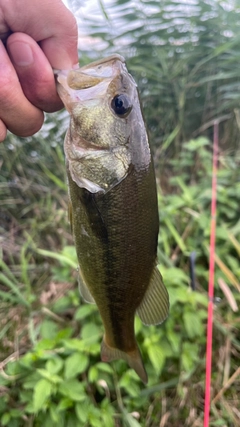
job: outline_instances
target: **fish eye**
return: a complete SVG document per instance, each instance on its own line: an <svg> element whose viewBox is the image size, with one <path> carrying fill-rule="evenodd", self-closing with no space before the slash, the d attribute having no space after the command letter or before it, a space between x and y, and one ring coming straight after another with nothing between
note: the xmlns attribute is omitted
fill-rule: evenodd
<svg viewBox="0 0 240 427"><path fill-rule="evenodd" d="M121 117L126 117L130 112L132 108L132 104L131 104L129 99L127 95L123 94L118 94L112 99L111 103L111 107L116 114Z"/></svg>

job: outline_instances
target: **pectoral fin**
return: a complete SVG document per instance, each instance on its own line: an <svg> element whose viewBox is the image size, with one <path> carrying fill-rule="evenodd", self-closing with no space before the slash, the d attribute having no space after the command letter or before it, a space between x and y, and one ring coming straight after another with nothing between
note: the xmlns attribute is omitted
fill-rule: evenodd
<svg viewBox="0 0 240 427"><path fill-rule="evenodd" d="M108 243L108 232L100 211L98 207L96 196L97 195L93 194L87 190L83 189L80 196L81 202L85 209L86 215L88 216L90 224L91 224L91 231L100 239L102 243ZM103 197L101 196L99 195L99 197Z"/></svg>
<svg viewBox="0 0 240 427"><path fill-rule="evenodd" d="M162 323L166 319L168 315L169 309L169 298L167 290L163 282L161 274L156 266L155 266L151 279L150 284L144 296L144 298L139 306L136 311L142 322L147 325L154 325Z"/></svg>
<svg viewBox="0 0 240 427"><path fill-rule="evenodd" d="M95 304L95 301L90 292L87 286L81 273L80 267L79 269L79 275L78 279L79 289L81 295L86 302L93 304Z"/></svg>

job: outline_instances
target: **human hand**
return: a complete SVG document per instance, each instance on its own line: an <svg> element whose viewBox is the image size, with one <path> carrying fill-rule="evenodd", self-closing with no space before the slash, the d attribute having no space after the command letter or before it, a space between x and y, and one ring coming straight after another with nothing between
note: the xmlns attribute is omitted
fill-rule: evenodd
<svg viewBox="0 0 240 427"><path fill-rule="evenodd" d="M8 129L14 134L24 137L32 135L41 128L44 118L43 111L52 112L62 108L62 104L57 94L53 72L52 68L63 69L76 68L78 63L77 41L78 35L75 18L60 0L0 0L0 135L0 143L4 140Z"/></svg>

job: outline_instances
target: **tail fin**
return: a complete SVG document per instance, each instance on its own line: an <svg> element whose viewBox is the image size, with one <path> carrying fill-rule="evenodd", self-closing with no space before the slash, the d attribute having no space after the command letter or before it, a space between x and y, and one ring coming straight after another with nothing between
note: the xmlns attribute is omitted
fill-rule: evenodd
<svg viewBox="0 0 240 427"><path fill-rule="evenodd" d="M137 346L136 346L135 350L132 351L127 353L116 348L109 347L106 343L104 337L101 346L101 357L102 361L107 362L109 362L117 359L121 359L125 360L128 364L130 368L134 369L142 381L146 384L147 384L148 380L147 374L142 360L141 354Z"/></svg>

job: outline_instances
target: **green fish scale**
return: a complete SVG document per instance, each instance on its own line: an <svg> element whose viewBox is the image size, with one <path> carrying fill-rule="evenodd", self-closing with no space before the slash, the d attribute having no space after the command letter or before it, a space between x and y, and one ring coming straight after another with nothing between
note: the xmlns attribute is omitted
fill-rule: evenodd
<svg viewBox="0 0 240 427"><path fill-rule="evenodd" d="M141 172L136 172L133 167L127 177L106 194L91 194L87 190L79 188L68 173L70 193L73 215L73 231L80 268L83 274L86 284L97 304L105 327L107 341L110 346L116 347L125 352L133 350L136 346L134 334L134 318L135 312L143 298L149 283L152 272L156 262L157 240L159 224L158 219L157 199L153 167L151 163L148 169Z"/></svg>

